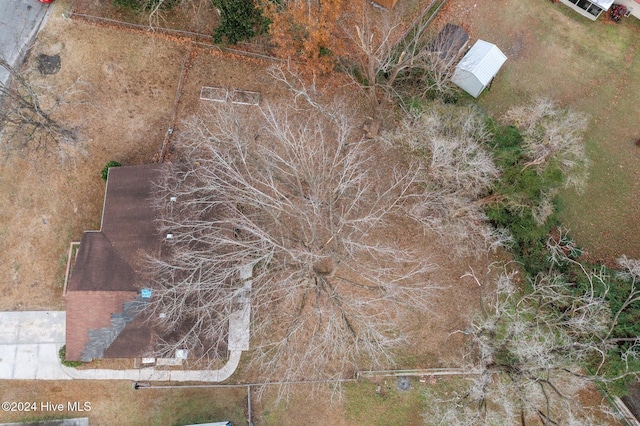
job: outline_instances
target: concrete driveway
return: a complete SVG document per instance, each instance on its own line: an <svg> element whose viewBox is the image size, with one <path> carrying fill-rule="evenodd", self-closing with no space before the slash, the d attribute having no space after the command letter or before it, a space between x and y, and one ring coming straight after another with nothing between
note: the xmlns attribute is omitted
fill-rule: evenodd
<svg viewBox="0 0 640 426"><path fill-rule="evenodd" d="M65 325L66 313L62 311L17 311L15 312L0 312L0 379L34 379L55 380L72 378L65 372L58 359L58 350L65 344Z"/></svg>
<svg viewBox="0 0 640 426"><path fill-rule="evenodd" d="M34 0L0 0L0 54L14 67L18 66L28 51L39 30L44 24L48 15L49 10L53 7L53 4L44 4ZM0 83L6 84L10 75L4 69L0 69Z"/></svg>
<svg viewBox="0 0 640 426"><path fill-rule="evenodd" d="M143 381L170 381L221 382L229 378L235 371L238 365L243 351L248 349L248 330L242 331L242 336L236 336L230 343L230 353L227 362L219 370L157 370L153 367L121 370L99 369L87 369L79 370L61 365L58 355L59 349L65 344L66 326L66 311L15 311L13 312L0 312L0 380L120 380ZM235 330L244 325L248 326L248 319L241 315L236 324L230 327Z"/></svg>

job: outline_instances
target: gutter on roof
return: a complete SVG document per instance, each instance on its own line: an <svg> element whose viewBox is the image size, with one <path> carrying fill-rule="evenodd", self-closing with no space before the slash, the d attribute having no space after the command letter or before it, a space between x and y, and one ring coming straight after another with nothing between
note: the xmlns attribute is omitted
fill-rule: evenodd
<svg viewBox="0 0 640 426"><path fill-rule="evenodd" d="M102 230L104 215L106 207L106 200L108 192L109 178L110 171L110 167L107 171L107 179L105 185L105 189L103 201L103 208L101 214L101 218L100 227L99 231L102 232Z"/></svg>

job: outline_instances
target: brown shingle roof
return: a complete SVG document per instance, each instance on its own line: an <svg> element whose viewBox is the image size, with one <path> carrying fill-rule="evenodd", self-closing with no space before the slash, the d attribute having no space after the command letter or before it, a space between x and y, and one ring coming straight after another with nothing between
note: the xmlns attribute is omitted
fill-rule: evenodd
<svg viewBox="0 0 640 426"><path fill-rule="evenodd" d="M124 302L134 299L137 292L123 291L71 291L66 294L66 359L70 361L80 361L83 350L89 339L87 330L111 326L111 313L122 311Z"/></svg>
<svg viewBox="0 0 640 426"><path fill-rule="evenodd" d="M103 291L136 291L136 274L127 261L116 251L107 238L102 232L89 231L83 233L80 248L68 286L67 292L86 290Z"/></svg>
<svg viewBox="0 0 640 426"><path fill-rule="evenodd" d="M145 322L145 317L139 314L118 336L110 346L104 351L104 358L130 358L151 356L153 348L153 340L154 332Z"/></svg>
<svg viewBox="0 0 640 426"><path fill-rule="evenodd" d="M101 230L115 248L130 264L134 265L143 260L145 252L156 251L160 249L161 240L155 228L155 212L151 205L150 199L153 189L153 182L158 179L162 165L155 164L141 166L117 167L109 169L109 173L102 220Z"/></svg>
<svg viewBox="0 0 640 426"><path fill-rule="evenodd" d="M161 239L154 226L155 212L151 203L154 182L158 177L163 166L159 164L110 168L105 198L101 230L84 233L66 293L67 304L66 343L68 360L79 360L88 341L89 330L110 327L112 314L122 312L124 303L135 299L138 290L145 286L143 279L137 271L147 253L155 253L160 249ZM129 323L105 352L105 357L133 357L139 352L140 356L148 353L151 331L145 330L140 320Z"/></svg>

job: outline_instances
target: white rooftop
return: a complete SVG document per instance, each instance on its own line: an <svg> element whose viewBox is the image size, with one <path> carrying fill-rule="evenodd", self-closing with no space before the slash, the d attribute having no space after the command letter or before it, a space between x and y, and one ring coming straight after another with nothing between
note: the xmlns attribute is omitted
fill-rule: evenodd
<svg viewBox="0 0 640 426"><path fill-rule="evenodd" d="M613 4L615 0L588 0L592 3L598 6L604 10L608 10Z"/></svg>

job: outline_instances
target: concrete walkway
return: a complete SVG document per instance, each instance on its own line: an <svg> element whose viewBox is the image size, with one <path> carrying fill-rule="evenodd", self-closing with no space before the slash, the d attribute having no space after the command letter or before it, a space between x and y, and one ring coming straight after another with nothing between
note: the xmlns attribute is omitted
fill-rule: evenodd
<svg viewBox="0 0 640 426"><path fill-rule="evenodd" d="M4 57L11 66L18 67L20 63L28 51L39 30L44 24L49 13L52 9L53 5L40 3L35 0L0 0L0 55ZM9 74L4 69L0 69L0 83L6 84L9 78Z"/></svg>
<svg viewBox="0 0 640 426"><path fill-rule="evenodd" d="M231 350L227 363L219 370L157 370L153 367L123 370L99 369L90 369L80 370L63 366L59 361L58 352L65 342L65 320L66 316L64 311L23 311L19 312L0 312L0 379L13 380L118 380L145 381L168 381L221 382L227 379L235 372L242 354L242 350Z"/></svg>

